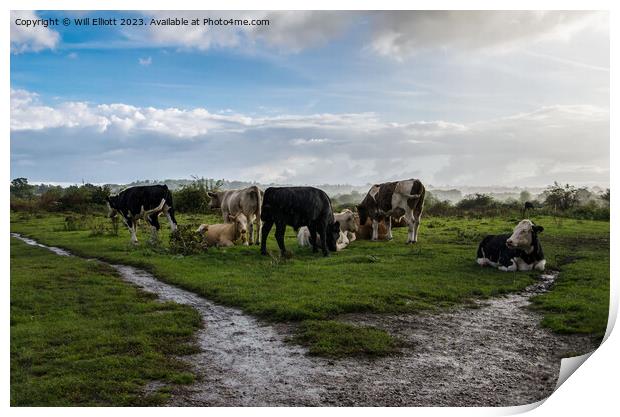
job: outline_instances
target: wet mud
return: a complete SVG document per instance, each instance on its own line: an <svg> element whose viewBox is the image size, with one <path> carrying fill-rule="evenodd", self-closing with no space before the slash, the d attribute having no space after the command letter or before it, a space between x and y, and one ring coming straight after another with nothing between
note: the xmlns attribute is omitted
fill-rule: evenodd
<svg viewBox="0 0 620 417"><path fill-rule="evenodd" d="M193 366L198 378L193 385L176 388L169 405L174 406L507 406L529 404L547 397L552 393L558 377L561 357L586 353L596 348L595 342L587 337L557 335L539 326L541 315L527 308L530 296L549 290L558 273L542 275L538 282L519 293L475 302L475 308L458 308L438 313L387 315L350 314L339 318L350 323L375 326L386 330L403 343L401 353L383 358L352 358L333 360L309 356L303 347L287 342L293 330L291 324L268 325L244 314L240 310L215 304L192 292L161 282L145 271L129 266L111 264L123 279L159 296L162 301L172 301L193 306L201 315L205 326L196 335L201 352L181 358ZM11 234L29 244L47 248L58 255L67 256L72 254L62 249L42 245L31 239Z"/></svg>

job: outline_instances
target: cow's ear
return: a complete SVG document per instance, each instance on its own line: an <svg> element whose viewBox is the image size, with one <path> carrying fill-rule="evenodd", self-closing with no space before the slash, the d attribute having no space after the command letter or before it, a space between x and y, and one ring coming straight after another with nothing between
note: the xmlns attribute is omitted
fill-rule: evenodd
<svg viewBox="0 0 620 417"><path fill-rule="evenodd" d="M231 215L233 214L228 214L228 217L229 221L233 221L233 222L235 221L237 216Z"/></svg>
<svg viewBox="0 0 620 417"><path fill-rule="evenodd" d="M216 193L212 192L207 192L207 195L212 198L216 196Z"/></svg>
<svg viewBox="0 0 620 417"><path fill-rule="evenodd" d="M533 229L535 232L540 233L544 231L544 227L539 225L535 225Z"/></svg>

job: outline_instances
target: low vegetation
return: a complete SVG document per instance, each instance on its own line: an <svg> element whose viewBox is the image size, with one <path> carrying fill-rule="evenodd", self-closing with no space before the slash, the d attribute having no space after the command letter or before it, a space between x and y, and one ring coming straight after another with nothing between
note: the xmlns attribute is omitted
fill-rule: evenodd
<svg viewBox="0 0 620 417"><path fill-rule="evenodd" d="M11 309L10 400L12 406L145 406L161 404L167 400L172 385L192 382L194 378L189 368L175 357L197 351L192 335L201 325L200 316L191 307L155 301L154 296L123 282L111 268L97 262L56 256L45 249L30 246L11 238ZM156 388L146 390L146 384L155 382ZM57 233L76 233L74 230Z"/></svg>
<svg viewBox="0 0 620 417"><path fill-rule="evenodd" d="M11 229L44 242L67 248L77 253L145 268L167 282L189 289L217 302L241 308L248 313L273 321L336 320L341 313L399 313L438 309L468 302L473 299L495 296L519 290L536 281L536 273L502 273L491 268L480 268L475 262L475 251L480 240L485 234L510 232L519 218L459 218L427 217L421 224L419 244L405 246L406 228L395 228L395 239L389 242L354 241L346 250L325 258L312 254L310 249L297 247L294 231L289 227L284 240L294 255L291 259L279 258L274 237L268 240L269 257L260 256L257 246L240 246L224 249L214 249L191 255L183 255L170 250L167 224L163 224L159 246L149 244L150 232L146 229L139 231L140 244L135 247L129 243L129 236L124 229L116 237L109 233L93 235L89 229L68 231L63 228L65 216L54 214L36 216L13 213ZM549 267L563 270L554 291L536 298L536 306L546 315L543 324L555 330L603 334L607 318L609 278L609 223L542 216L532 219L546 228L541 237ZM178 220L190 230L201 224L221 221L217 215L179 215ZM590 283L586 286L580 279L585 270ZM563 263L570 255L572 263Z"/></svg>

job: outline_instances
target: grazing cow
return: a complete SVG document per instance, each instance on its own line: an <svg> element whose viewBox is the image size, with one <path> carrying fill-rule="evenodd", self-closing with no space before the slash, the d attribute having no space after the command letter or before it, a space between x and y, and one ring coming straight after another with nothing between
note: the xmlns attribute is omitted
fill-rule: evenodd
<svg viewBox="0 0 620 417"><path fill-rule="evenodd" d="M366 223L362 225L359 224L359 217L358 220L358 230L356 234L357 239L364 240L372 240L373 234L373 230L372 221L369 219L367 219ZM383 221L379 221L377 228L377 234L378 240L382 240L386 239L387 233L387 229Z"/></svg>
<svg viewBox="0 0 620 417"><path fill-rule="evenodd" d="M334 214L335 221L339 222L340 228L340 232L339 237L336 243L337 251L339 251L347 247L349 243L353 242L356 238L356 233L358 229L358 226L355 213L348 209L346 209L339 213ZM310 246L310 230L305 226L300 228L297 236L298 244L303 247ZM316 239L320 239L318 235Z"/></svg>
<svg viewBox="0 0 620 417"><path fill-rule="evenodd" d="M534 269L544 272L546 262L538 235L545 229L542 226L536 225L531 221L526 219L521 221L514 229L513 234L493 235L486 236L479 245L477 252L477 263L481 266L489 265L497 268L503 271L528 271Z"/></svg>
<svg viewBox="0 0 620 417"><path fill-rule="evenodd" d="M177 224L174 214L172 195L167 186L168 185L152 185L150 186L136 186L125 189L116 195L107 197L108 213L109 218L115 217L117 213L121 213L123 221L128 228L131 234L131 240L134 244L138 242L136 233L137 219L145 219L152 227L154 235L160 228L158 217L162 212L167 216L172 232L177 231Z"/></svg>
<svg viewBox="0 0 620 417"><path fill-rule="evenodd" d="M196 231L204 235L206 232L207 245L208 247L212 246L225 247L233 246L235 241L241 241L242 244L247 245L248 235L248 221L246 217L242 212L236 215L229 215L227 219L229 223L221 224L212 224L214 225L201 224Z"/></svg>
<svg viewBox="0 0 620 417"><path fill-rule="evenodd" d="M273 225L276 226L275 236L282 255L287 255L284 243L284 235L287 224L292 226L296 232L303 226L307 226L310 233L310 241L313 248L313 252L317 252L317 233L321 236L320 243L323 255L328 256L330 251L337 251L336 242L340 233L340 225L334 218L330 199L325 192L313 187L270 187L265 190L261 216L263 222L261 240L261 251L262 255L267 255L266 244L267 238Z"/></svg>
<svg viewBox="0 0 620 417"><path fill-rule="evenodd" d="M244 244L251 245L254 241L257 245L259 244L261 224L261 209L263 193L258 186L251 186L240 190L232 190L212 192L208 192L210 199L209 208L214 209L220 208L225 222L229 221L229 215L236 215L239 213L243 213L249 221L249 239ZM254 240L254 231L256 231L255 236ZM253 226L256 221L256 227Z"/></svg>
<svg viewBox="0 0 620 417"><path fill-rule="evenodd" d="M533 203L529 201L526 201L522 209L522 217L526 217L525 216L528 210L531 210L535 208Z"/></svg>
<svg viewBox="0 0 620 417"><path fill-rule="evenodd" d="M423 208L425 193L425 188L419 180L413 179L373 185L361 203L357 207L360 218L360 224L364 225L369 217L372 221L373 232L372 240L378 240L378 226L380 221L384 220L387 230L387 239L392 240L391 219L393 217L398 219L404 216L409 229L407 243L413 243L417 242L417 238L421 215Z"/></svg>

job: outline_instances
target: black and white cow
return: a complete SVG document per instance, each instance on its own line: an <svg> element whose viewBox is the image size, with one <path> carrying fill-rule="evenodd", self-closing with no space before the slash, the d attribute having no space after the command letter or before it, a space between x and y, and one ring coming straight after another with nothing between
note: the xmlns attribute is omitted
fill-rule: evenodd
<svg viewBox="0 0 620 417"><path fill-rule="evenodd" d="M392 240L391 219L404 217L408 227L408 236L407 243L417 243L418 230L424 203L425 188L419 180L414 179L373 185L361 203L357 207L361 225L365 225L368 218L372 219L372 240L378 240L378 232L379 222L383 220L387 229L386 239Z"/></svg>
<svg viewBox="0 0 620 417"><path fill-rule="evenodd" d="M113 217L120 213L125 224L128 228L131 234L131 240L134 244L138 242L136 234L137 219L145 219L152 227L155 234L160 228L158 217L162 212L167 216L172 232L176 231L177 227L177 223L174 215L174 211L171 193L166 185L152 185L150 186L136 186L125 189L116 195L107 197L108 210L108 216Z"/></svg>
<svg viewBox="0 0 620 417"><path fill-rule="evenodd" d="M270 187L265 190L264 195L261 216L263 223L261 237L261 253L266 256L266 241L272 226L276 226L275 236L282 255L286 254L284 239L285 230L287 225L292 226L296 232L303 226L307 226L310 232L310 241L314 252L318 252L317 243L317 232L320 236L320 243L323 255L328 256L330 251L337 251L336 243L340 233L340 225L334 218L330 199L325 192L313 187Z"/></svg>
<svg viewBox="0 0 620 417"><path fill-rule="evenodd" d="M477 263L481 266L488 266L496 267L503 271L528 271L533 269L541 271L544 271L546 262L538 235L545 229L542 226L536 225L530 220L526 219L521 221L514 229L512 235L507 234L486 236L479 245L477 252Z"/></svg>

